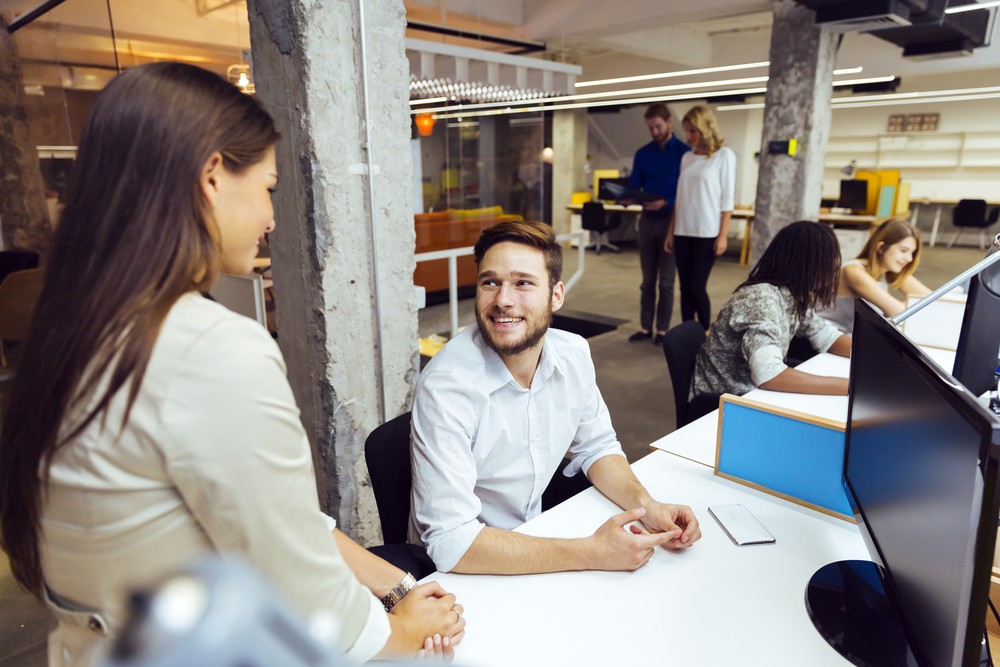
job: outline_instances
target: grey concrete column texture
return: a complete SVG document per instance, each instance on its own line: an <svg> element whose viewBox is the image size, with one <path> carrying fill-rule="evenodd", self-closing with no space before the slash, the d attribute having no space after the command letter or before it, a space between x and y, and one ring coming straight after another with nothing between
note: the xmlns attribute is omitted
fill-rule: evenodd
<svg viewBox="0 0 1000 667"><path fill-rule="evenodd" d="M0 229L2 241L1 249L16 249L31 250L44 254L48 251L51 240L51 227L45 203L45 194L37 150L29 134L21 66L12 36L7 32L7 24L0 18Z"/></svg>
<svg viewBox="0 0 1000 667"><path fill-rule="evenodd" d="M554 231L558 234L571 232L571 214L565 207L570 203L572 192L590 189L591 183L585 183L585 170L587 150L587 113L585 109L553 112L552 146L554 155L552 185L552 223Z"/></svg>
<svg viewBox="0 0 1000 667"><path fill-rule="evenodd" d="M752 259L757 260L780 229L797 220L816 219L820 205L825 153L830 131L832 76L840 36L815 27L813 11L796 4L793 0L774 0L769 77L765 101L752 250ZM797 138L798 146L796 156L767 154L769 141L782 141Z"/></svg>
<svg viewBox="0 0 1000 667"><path fill-rule="evenodd" d="M280 184L275 197L276 232L271 236L279 344L288 365L288 373L314 453L322 508L337 519L341 528L364 544L380 543L381 536L363 454L364 438L382 421L382 400L386 419L407 410L417 369L417 318L413 282L415 237L412 212L412 169L408 106L408 67L404 46L405 11L401 0L248 0L256 95L275 118L282 136L277 153Z"/></svg>

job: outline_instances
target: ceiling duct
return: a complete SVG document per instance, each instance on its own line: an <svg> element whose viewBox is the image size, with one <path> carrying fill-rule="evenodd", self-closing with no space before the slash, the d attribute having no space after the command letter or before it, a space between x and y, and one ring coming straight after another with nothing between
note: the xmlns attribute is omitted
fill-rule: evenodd
<svg viewBox="0 0 1000 667"><path fill-rule="evenodd" d="M937 20L921 23L907 28L873 31L873 35L897 45L903 48L903 56L915 60L924 60L971 55L974 49L986 45L994 22L994 10L990 9L944 14ZM951 7L974 4L972 0L953 0L946 4Z"/></svg>
<svg viewBox="0 0 1000 667"><path fill-rule="evenodd" d="M796 0L799 4L815 11L816 15L815 24L833 32L859 32L908 26L925 15L935 3L943 5L943 0Z"/></svg>

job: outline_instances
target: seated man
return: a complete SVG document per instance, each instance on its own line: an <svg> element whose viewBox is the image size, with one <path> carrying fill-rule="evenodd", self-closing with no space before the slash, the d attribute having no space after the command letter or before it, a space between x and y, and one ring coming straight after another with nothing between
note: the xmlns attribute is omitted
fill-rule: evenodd
<svg viewBox="0 0 1000 667"><path fill-rule="evenodd" d="M506 221L485 230L474 248L478 272L476 307L477 327L469 327L445 346L426 367L417 383L412 415L413 496L410 540L422 540L439 570L467 573L517 574L589 569L633 570L644 564L660 544L673 549L688 547L700 538L699 524L689 507L656 502L636 479L623 454L598 387L588 344L577 335L549 328L552 313L563 305L565 286L560 280L563 254L550 227L542 223ZM569 476L582 471L601 492L627 511L615 515L589 537L578 539L537 538L510 531L541 512L541 496L566 454L572 459L564 473Z"/></svg>

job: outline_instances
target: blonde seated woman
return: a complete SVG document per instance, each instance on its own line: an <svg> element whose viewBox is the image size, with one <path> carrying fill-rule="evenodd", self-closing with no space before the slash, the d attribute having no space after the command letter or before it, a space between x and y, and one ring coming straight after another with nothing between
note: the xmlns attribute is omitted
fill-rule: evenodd
<svg viewBox="0 0 1000 667"><path fill-rule="evenodd" d="M892 295L888 289L892 288L909 295L923 296L930 293L930 289L913 276L919 262L921 243L919 231L906 221L890 219L879 226L871 236L857 258L844 262L840 272L838 296L833 307L818 313L848 334L854 326L854 298L862 298L878 308L888 317L896 316L905 309L906 304Z"/></svg>

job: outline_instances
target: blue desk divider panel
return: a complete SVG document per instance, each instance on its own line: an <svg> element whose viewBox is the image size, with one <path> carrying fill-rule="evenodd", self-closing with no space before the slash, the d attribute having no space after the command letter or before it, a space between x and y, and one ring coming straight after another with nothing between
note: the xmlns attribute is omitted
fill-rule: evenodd
<svg viewBox="0 0 1000 667"><path fill-rule="evenodd" d="M841 422L814 416L726 394L720 402L716 474L837 517L853 522L853 515L842 482L845 441L845 425Z"/></svg>

